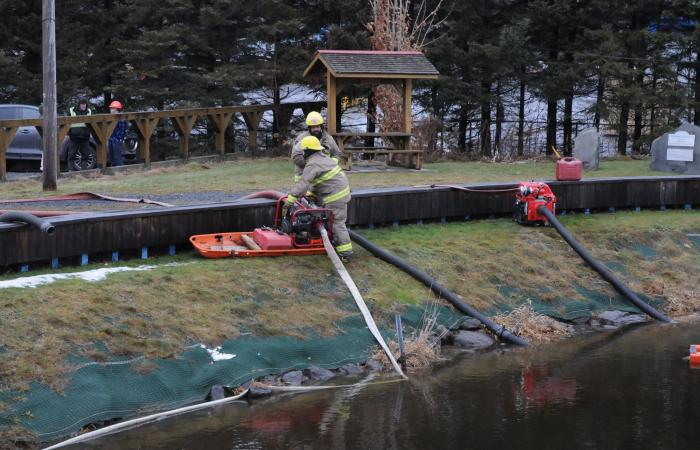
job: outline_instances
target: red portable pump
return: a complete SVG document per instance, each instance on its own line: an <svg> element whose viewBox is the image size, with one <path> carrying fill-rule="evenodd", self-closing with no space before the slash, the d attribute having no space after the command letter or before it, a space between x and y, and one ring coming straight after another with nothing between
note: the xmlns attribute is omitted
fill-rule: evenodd
<svg viewBox="0 0 700 450"><path fill-rule="evenodd" d="M539 224L544 225L548 223L546 218L537 211L538 207L543 205L553 214L555 214L556 198L548 185L542 182L521 182L516 197L514 212L514 220L520 224L527 225L535 225Z"/></svg>

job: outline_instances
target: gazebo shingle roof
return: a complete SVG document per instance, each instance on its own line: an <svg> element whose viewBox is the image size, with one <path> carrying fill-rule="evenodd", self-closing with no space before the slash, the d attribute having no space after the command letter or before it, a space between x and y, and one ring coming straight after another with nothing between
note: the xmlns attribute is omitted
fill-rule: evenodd
<svg viewBox="0 0 700 450"><path fill-rule="evenodd" d="M438 77L439 73L423 53L416 51L360 51L338 50L319 50L304 72L304 76L321 69L321 64L337 78L365 76L412 78L417 79L433 79Z"/></svg>

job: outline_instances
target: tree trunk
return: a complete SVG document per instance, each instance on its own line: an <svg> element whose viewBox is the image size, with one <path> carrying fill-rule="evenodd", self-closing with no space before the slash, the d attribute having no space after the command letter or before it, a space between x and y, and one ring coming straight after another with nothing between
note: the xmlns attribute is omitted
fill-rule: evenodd
<svg viewBox="0 0 700 450"><path fill-rule="evenodd" d="M519 107L518 120L518 136L517 153L518 157L522 157L524 154L524 133L525 111L525 83L524 78L521 78L520 83Z"/></svg>
<svg viewBox="0 0 700 450"><path fill-rule="evenodd" d="M374 97L373 91L371 90L367 98L366 124L366 128L368 133L372 133L376 132L376 105ZM367 147L374 147L375 143L375 137L366 137L364 144Z"/></svg>
<svg viewBox="0 0 700 450"><path fill-rule="evenodd" d="M275 83L273 89L273 103L275 107L273 110L273 121L272 125L273 143L273 147L277 148L281 146L280 129L280 119L279 115L281 100L281 95L280 90L277 83Z"/></svg>
<svg viewBox="0 0 700 450"><path fill-rule="evenodd" d="M696 52L695 75L695 81L694 104L694 124L700 127L700 36L696 40ZM696 34L700 35L700 31L696 30ZM700 25L696 25L696 27L700 26Z"/></svg>
<svg viewBox="0 0 700 450"><path fill-rule="evenodd" d="M468 117L467 110L465 105L461 105L460 108L458 130L458 148L461 153L465 153L467 144L466 136L467 132L467 123Z"/></svg>
<svg viewBox="0 0 700 450"><path fill-rule="evenodd" d="M633 142L632 153L641 153L641 146L642 124L642 108L639 104L635 109L634 118Z"/></svg>
<svg viewBox="0 0 700 450"><path fill-rule="evenodd" d="M653 137L654 133L656 116L656 90L658 78L656 70L652 66L652 81L651 90L652 88L651 96L652 100L650 107L650 121L649 123L650 133Z"/></svg>
<svg viewBox="0 0 700 450"><path fill-rule="evenodd" d="M632 153L640 153L641 149L641 143L643 112L643 102L641 98L639 98L634 107L634 121L633 136ZM643 93L644 71L640 70L638 74L635 78L636 84Z"/></svg>
<svg viewBox="0 0 700 450"><path fill-rule="evenodd" d="M572 140L572 118L573 96L573 87L571 87L566 94L565 98L563 123L564 139L563 146L564 144L564 156L571 156L572 152L573 145Z"/></svg>
<svg viewBox="0 0 700 450"><path fill-rule="evenodd" d="M505 114L501 94L501 81L499 80L496 85L496 116L495 139L495 152L500 153L502 149L501 146L502 142L502 123L503 123Z"/></svg>
<svg viewBox="0 0 700 450"><path fill-rule="evenodd" d="M547 94L547 125L546 136L546 154L550 155L553 153L552 149L557 147L556 137L557 131L557 112L558 94L554 91ZM556 62L558 58L558 51L554 50L550 50L549 55L552 62Z"/></svg>
<svg viewBox="0 0 700 450"><path fill-rule="evenodd" d="M546 154L553 154L552 148L557 148L556 136L557 130L557 100L555 99L553 100L548 100L547 105L547 120L546 143Z"/></svg>
<svg viewBox="0 0 700 450"><path fill-rule="evenodd" d="M473 126L472 121L469 121L469 130L467 146L468 153L472 154L473 150Z"/></svg>
<svg viewBox="0 0 700 450"><path fill-rule="evenodd" d="M481 118L479 138L480 139L481 153L483 156L490 157L492 153L491 150L491 105L490 98L491 81L489 77L482 80L481 89Z"/></svg>
<svg viewBox="0 0 700 450"><path fill-rule="evenodd" d="M630 105L628 100L624 100L621 106L620 113L620 121L618 127L618 139L617 150L619 155L627 155L628 125Z"/></svg>
<svg viewBox="0 0 700 450"><path fill-rule="evenodd" d="M603 75L599 74L598 78L597 91L596 104L594 120L594 124L597 131L600 131L600 127L601 117L602 116L601 112L603 108L604 97L605 85L605 79Z"/></svg>

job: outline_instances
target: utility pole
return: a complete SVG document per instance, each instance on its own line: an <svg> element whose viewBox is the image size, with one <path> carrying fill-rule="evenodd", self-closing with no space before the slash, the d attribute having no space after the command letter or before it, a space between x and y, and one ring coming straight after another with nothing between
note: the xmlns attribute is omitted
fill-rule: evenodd
<svg viewBox="0 0 700 450"><path fill-rule="evenodd" d="M56 94L56 55L55 32L55 0L43 0L42 9L42 54L43 76L43 105L42 109L43 129L43 191L57 191L57 117Z"/></svg>

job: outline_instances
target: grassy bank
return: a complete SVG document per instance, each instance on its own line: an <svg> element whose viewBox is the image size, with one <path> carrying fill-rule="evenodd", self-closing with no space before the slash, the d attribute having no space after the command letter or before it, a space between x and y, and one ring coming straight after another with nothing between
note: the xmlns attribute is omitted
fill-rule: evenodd
<svg viewBox="0 0 700 450"><path fill-rule="evenodd" d="M167 194L189 192L239 192L266 189L288 190L291 186L292 166L288 158L231 161L220 163L191 163L186 165L142 171L137 170L111 175L93 175L88 178L79 176L59 179L59 194L86 191L116 194ZM524 161L512 163L462 162L441 162L424 165L423 171L348 172L352 188L440 183L468 183L527 180L532 179L554 179L556 167L552 161ZM658 175L662 173L649 171L649 160L612 160L601 162L600 169L584 173L584 178ZM35 179L0 184L0 199L42 196L46 194L41 191L41 182Z"/></svg>
<svg viewBox="0 0 700 450"><path fill-rule="evenodd" d="M145 355L143 370L149 370L147 358L176 356L187 346L201 342L213 346L237 336L307 336L310 330L326 337L338 332L334 324L356 310L350 296L332 270L326 256L206 260L191 252L172 257L162 257L148 262L156 267L149 271L116 273L99 282L65 280L35 288L3 288L0 303L2 314L0 374L5 389L26 386L35 379L61 389L74 367L68 355L91 361L105 361L117 355ZM543 312L559 317L590 314L591 300L600 308L622 304L616 294L576 257L552 229L521 227L507 220L487 220L475 222L409 226L393 229L360 230L366 237L421 268L476 307L492 314L532 301ZM670 211L567 216L561 220L592 251L637 291L667 300L662 306L671 314L685 314L698 308L696 272L700 262L700 247L687 235L700 231L700 212ZM419 304L432 297L426 287L360 249L348 268L378 319L387 321L406 304ZM143 262L135 261L120 265L136 266ZM84 270L72 267L58 272Z"/></svg>

